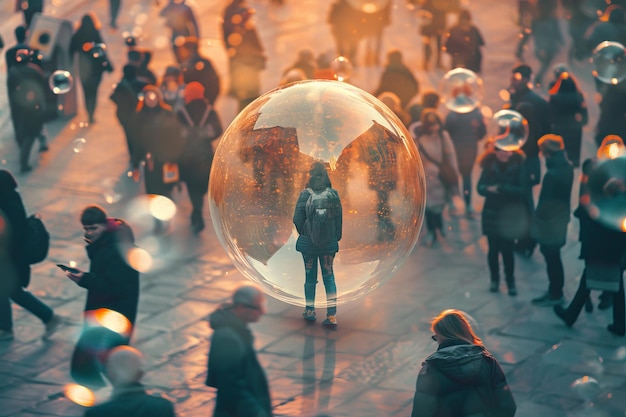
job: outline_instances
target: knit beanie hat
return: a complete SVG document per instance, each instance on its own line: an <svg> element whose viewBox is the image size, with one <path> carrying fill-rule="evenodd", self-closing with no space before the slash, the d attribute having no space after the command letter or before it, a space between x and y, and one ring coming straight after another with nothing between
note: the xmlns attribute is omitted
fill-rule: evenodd
<svg viewBox="0 0 626 417"><path fill-rule="evenodd" d="M205 89L199 82L193 81L185 86L184 93L184 100L185 104L189 104L191 101L198 100L203 100L204 98Z"/></svg>
<svg viewBox="0 0 626 417"><path fill-rule="evenodd" d="M555 153L564 150L564 142L562 137L558 135L554 134L546 134L539 139L537 143L542 153Z"/></svg>

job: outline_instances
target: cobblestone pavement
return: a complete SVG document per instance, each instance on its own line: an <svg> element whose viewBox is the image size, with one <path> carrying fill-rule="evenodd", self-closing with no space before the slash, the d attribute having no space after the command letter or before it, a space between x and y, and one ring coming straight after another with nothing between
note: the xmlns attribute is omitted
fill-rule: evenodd
<svg viewBox="0 0 626 417"><path fill-rule="evenodd" d="M318 326L306 326L300 317L300 308L270 299L266 316L253 326L256 347L270 381L277 416L310 416L324 411L333 416L409 416L415 379L423 359L437 347L430 339L429 319L445 308L462 308L476 320L480 335L504 367L518 404L518 417L625 416L626 407L626 339L612 336L604 329L610 321L610 312L583 313L573 329L566 328L547 308L532 307L530 300L543 292L548 285L541 255L516 259L519 297L487 292L486 241L480 234L480 220L448 216L448 237L433 249L417 245L401 270L375 292L339 309L340 330L331 333ZM161 45L164 29L153 1L125 0L118 30L103 29L116 70L101 84L96 124L86 127L84 109L73 119L49 124L50 152L33 157L34 172L17 176L28 211L40 211L53 237L48 260L34 266L30 290L69 320L47 343L41 340L43 326L31 315L14 307L15 341L0 344L0 417L81 416L84 409L62 397L63 386L69 382L69 359L81 325L84 291L66 279L54 264L75 261L80 268L88 266L77 215L86 204L102 203L113 216L128 217L127 201L143 190L126 176L127 160L123 136L108 95L123 66L123 31L131 29L139 15L146 12L150 22L142 26L145 46L155 48L153 67L159 75L171 59L169 47ZM139 316L133 343L147 355L146 385L175 402L178 416L206 416L211 414L215 393L203 385L210 334L205 318L245 278L235 269L209 226L198 238L188 232L189 205L183 191L175 196L179 209L174 225L175 246L179 248L168 267L142 276ZM277 85L282 70L293 60L299 48L309 46L319 52L333 47L325 20L330 0L289 0L280 8L265 1L255 2L258 26L270 59L262 81L265 90ZM470 6L487 40L484 68L485 104L496 110L502 103L497 92L507 85L516 37L514 1L474 0ZM393 25L385 31L384 48L402 48L407 62L417 69L421 50L414 13L400 0L394 0ZM220 15L226 0L195 0L202 25L202 49L215 62L226 86L226 60L219 34ZM86 10L94 10L106 23L109 3L103 0L58 0L46 9L75 22ZM571 221L568 243L563 251L566 274L566 296L573 297L583 265L578 259L577 221ZM8 122L6 95L0 93L0 161L4 169L18 170L17 151ZM574 69L587 93L592 123L585 133L584 157L592 152L591 129L598 116L588 64L575 64ZM376 86L380 68L360 65L354 70L353 83L369 92ZM0 31L8 44L19 16L11 13L12 0L1 3ZM235 116L235 102L224 96L216 104L225 124ZM444 71L428 73L416 71L423 88L436 86ZM585 375L598 381L585 387L588 397L572 389L571 384ZM122 199L110 205L106 200L111 182L121 185ZM85 138L85 145L76 154L76 138ZM4 89L5 69L0 66L0 88ZM475 206L479 210L483 201L476 199Z"/></svg>

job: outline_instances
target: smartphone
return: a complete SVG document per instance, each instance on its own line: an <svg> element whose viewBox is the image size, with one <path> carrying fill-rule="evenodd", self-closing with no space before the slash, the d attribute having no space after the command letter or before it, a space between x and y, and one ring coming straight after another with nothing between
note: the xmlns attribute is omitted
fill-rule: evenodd
<svg viewBox="0 0 626 417"><path fill-rule="evenodd" d="M58 267L64 271L65 271L69 272L73 274L76 274L82 272L78 269L74 268L61 264L57 264L57 268Z"/></svg>

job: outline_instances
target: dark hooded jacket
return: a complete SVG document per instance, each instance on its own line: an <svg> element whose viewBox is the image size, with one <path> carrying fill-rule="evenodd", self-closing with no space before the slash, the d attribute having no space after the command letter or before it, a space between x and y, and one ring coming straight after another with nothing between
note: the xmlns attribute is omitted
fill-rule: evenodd
<svg viewBox="0 0 626 417"><path fill-rule="evenodd" d="M94 310L104 308L112 310L124 315L133 325L136 319L139 296L139 273L128 264L124 255L133 245L134 241L130 227L121 219L107 219L107 228L100 238L86 247L87 253L90 260L90 269L81 278L78 285L88 290L85 307L85 311Z"/></svg>
<svg viewBox="0 0 626 417"><path fill-rule="evenodd" d="M164 398L148 395L141 384L137 383L120 390L116 389L113 394L113 397L108 401L90 408L85 411L84 417L109 417L113 416L120 417L174 417L175 413L172 403Z"/></svg>
<svg viewBox="0 0 626 417"><path fill-rule="evenodd" d="M473 345L461 340L452 339L442 342L437 351L429 356L424 362L418 375L413 405L412 417L513 417L516 410L516 405L502 369L495 358L483 346Z"/></svg>
<svg viewBox="0 0 626 417"><path fill-rule="evenodd" d="M481 158L480 164L482 171L477 186L477 192L485 198L482 214L482 231L484 235L514 240L525 235L530 226L530 204L531 190L524 165L524 154L520 150L514 153L506 164L498 161L494 151L487 151ZM498 192L494 193L487 191L488 186L498 186Z"/></svg>
<svg viewBox="0 0 626 417"><path fill-rule="evenodd" d="M413 97L419 93L419 84L412 72L400 59L391 61L386 67L381 75L379 86L373 95L379 97L382 93L387 91L396 94L400 100L402 108L406 108Z"/></svg>
<svg viewBox="0 0 626 417"><path fill-rule="evenodd" d="M551 94L549 100L550 111L552 126L552 133L562 136L564 141L565 148L568 158L572 163L576 167L580 166L580 154L582 138L582 129L588 122L588 110L584 96L577 88L575 81L569 77L568 79L558 80L551 90Z"/></svg>
<svg viewBox="0 0 626 417"><path fill-rule="evenodd" d="M210 325L214 332L211 341L211 347L208 358L208 372L205 384L217 389L217 398L213 417L272 417L272 408L270 394L266 376L257 359L253 344L253 336L249 328L231 311L232 305L224 305L211 314L209 319Z"/></svg>
<svg viewBox="0 0 626 417"><path fill-rule="evenodd" d="M26 256L26 252L28 243L26 240L27 215L20 195L17 190L18 185L11 173L5 170L0 170L0 212L7 223L7 229L10 234L9 243L9 258L17 272L19 282L17 283L23 287L28 286L30 279L30 266ZM6 285L9 283L2 283Z"/></svg>

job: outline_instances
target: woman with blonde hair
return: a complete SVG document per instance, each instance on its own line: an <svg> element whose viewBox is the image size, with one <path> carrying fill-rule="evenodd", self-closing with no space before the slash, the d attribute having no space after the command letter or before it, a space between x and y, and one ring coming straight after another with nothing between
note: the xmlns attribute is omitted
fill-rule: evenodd
<svg viewBox="0 0 626 417"><path fill-rule="evenodd" d="M449 309L442 312L432 320L431 330L435 333L432 337L438 344L437 351L430 355L423 363L417 379L412 413L412 417L445 416L484 416L511 417L515 415L516 405L502 368L494 357L485 347L482 341L474 332L465 314L459 310Z"/></svg>

